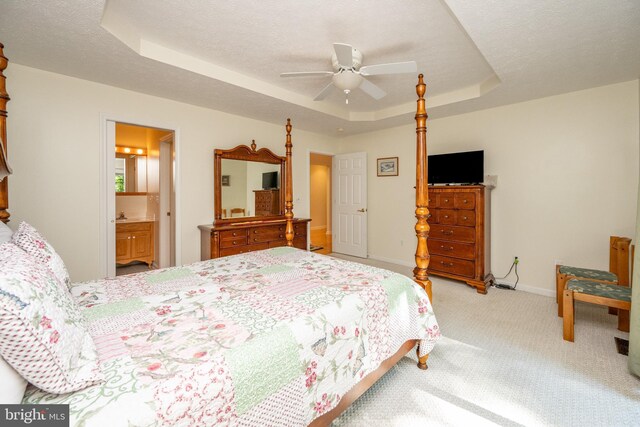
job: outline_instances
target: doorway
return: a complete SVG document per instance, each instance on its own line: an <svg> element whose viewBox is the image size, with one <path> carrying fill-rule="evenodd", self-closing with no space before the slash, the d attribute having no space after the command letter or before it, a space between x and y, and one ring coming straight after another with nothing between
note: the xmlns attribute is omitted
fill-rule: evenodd
<svg viewBox="0 0 640 427"><path fill-rule="evenodd" d="M101 216L104 220L104 234L101 239L104 249L106 277L110 277L167 267L176 266L176 189L176 130L139 125L125 122L105 120L106 128L104 143L105 153L103 187L105 209Z"/></svg>
<svg viewBox="0 0 640 427"><path fill-rule="evenodd" d="M309 168L310 174L310 214L311 218L310 241L310 250L322 254L330 254L332 250L332 160L333 156L316 153L311 152Z"/></svg>

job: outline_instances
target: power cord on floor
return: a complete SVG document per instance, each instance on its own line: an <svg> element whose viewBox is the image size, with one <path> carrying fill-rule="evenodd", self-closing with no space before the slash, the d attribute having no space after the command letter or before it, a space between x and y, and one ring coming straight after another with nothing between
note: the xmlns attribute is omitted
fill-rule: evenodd
<svg viewBox="0 0 640 427"><path fill-rule="evenodd" d="M496 280L493 284L493 287L500 289L512 290L516 290L517 285L519 281L518 269L518 265L519 261L518 257L516 256L508 272L504 277L498 278ZM512 271L515 271L516 281L514 285L512 286L502 283L498 283L497 280L504 280L510 275Z"/></svg>

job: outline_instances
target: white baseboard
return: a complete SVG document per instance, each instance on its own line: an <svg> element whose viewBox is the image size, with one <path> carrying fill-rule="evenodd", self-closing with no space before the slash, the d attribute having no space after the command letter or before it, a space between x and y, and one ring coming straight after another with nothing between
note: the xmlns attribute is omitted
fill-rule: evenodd
<svg viewBox="0 0 640 427"><path fill-rule="evenodd" d="M526 292L555 298L556 294L555 290L545 289L537 287L526 285L518 282L516 289ZM512 286L514 286L515 282L511 281L500 280L499 282Z"/></svg>

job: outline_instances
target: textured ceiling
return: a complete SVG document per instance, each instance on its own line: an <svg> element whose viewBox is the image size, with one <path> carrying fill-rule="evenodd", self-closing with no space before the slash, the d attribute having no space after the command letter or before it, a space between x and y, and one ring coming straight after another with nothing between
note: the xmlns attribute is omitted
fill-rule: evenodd
<svg viewBox="0 0 640 427"><path fill-rule="evenodd" d="M514 0L487 0L479 3L460 0L407 0L392 3L381 0L278 0L248 1L164 0L108 0L1 0L0 5L0 42L5 43L5 53L12 62L279 124L290 116L296 127L331 135L347 135L413 122L416 76L405 75L369 77L389 94L377 102L356 90L345 107L343 95L337 90L323 102L312 102L313 97L329 82L323 78L280 79L280 72L331 70L332 42L350 43L364 54L363 65L414 60L427 79L429 115L433 118L638 78L640 70L640 2L633 0L532 1Z"/></svg>

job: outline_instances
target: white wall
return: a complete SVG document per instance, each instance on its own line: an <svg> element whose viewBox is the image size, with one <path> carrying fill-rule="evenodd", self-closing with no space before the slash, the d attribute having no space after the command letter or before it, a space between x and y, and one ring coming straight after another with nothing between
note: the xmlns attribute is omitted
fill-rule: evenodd
<svg viewBox="0 0 640 427"><path fill-rule="evenodd" d="M620 235L633 237L636 211L638 164L639 116L638 81L631 81L462 115L428 121L428 150L430 154L481 149L485 150L485 173L498 176L497 188L492 192L492 270L497 277L506 274L514 256L519 256L520 287L553 296L555 259L569 264L608 269L608 235ZM414 218L415 152L415 124L345 138L341 152L367 151L369 155L369 253L371 257L412 264L415 250ZM400 157L399 177L375 177L376 157Z"/></svg>
<svg viewBox="0 0 640 427"><path fill-rule="evenodd" d="M73 282L99 277L99 226L100 114L126 119L139 125L166 124L167 128L179 128L181 173L179 177L181 196L180 212L182 255L182 264L199 260L200 237L197 225L211 222L213 218L213 148L231 148L239 144L250 144L251 139L257 139L259 147L265 146L284 156L286 116L282 118L282 126L267 123L48 72L12 63L5 72L10 97L8 127L9 152L15 173L10 179L9 198L12 223L28 220L47 237L65 260ZM309 179L305 172L304 158L308 149L335 152L331 138L296 129L293 116L293 145L294 213L299 217L307 217Z"/></svg>

